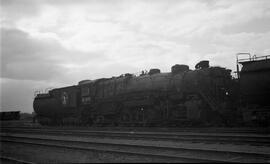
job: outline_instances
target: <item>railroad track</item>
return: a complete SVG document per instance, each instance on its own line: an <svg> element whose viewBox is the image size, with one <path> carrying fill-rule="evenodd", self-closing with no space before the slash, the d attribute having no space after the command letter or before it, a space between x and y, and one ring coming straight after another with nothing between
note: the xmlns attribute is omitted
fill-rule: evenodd
<svg viewBox="0 0 270 164"><path fill-rule="evenodd" d="M0 128L3 129L7 129L5 128L12 129L19 129L17 128L26 129L46 129L71 130L75 130L73 129L84 131L90 130L91 131L119 131L123 132L128 131L146 132L144 131L151 132L188 132L209 133L226 133L231 134L229 133L246 134L270 134L270 129L269 127L247 128L249 127L243 128L237 128L217 127L201 127L197 128L191 127L176 128L168 127L164 128L160 127L112 127L88 127L68 126L55 126L42 126L34 125L30 126L30 125L26 126L18 125L16 126L1 126Z"/></svg>
<svg viewBox="0 0 270 164"><path fill-rule="evenodd" d="M10 154L26 148L27 152L17 152L18 160L27 161L23 163L40 162L128 162L246 162L270 162L270 140L269 135L245 134L235 134L233 133L227 134L179 132L175 133L163 132L138 132L100 131L78 130L44 129L32 128L1 128L1 140L2 148L1 153L8 155L4 159L17 159ZM51 159L45 159L45 157L51 157ZM3 150L11 152L2 152Z"/></svg>
<svg viewBox="0 0 270 164"><path fill-rule="evenodd" d="M126 139L136 139L162 141L171 141L180 142L184 141L191 142L219 143L227 143L257 145L270 146L270 135L245 134L233 134L221 133L223 134L217 133L205 133L179 132L175 133L163 132L135 132L131 131L127 132L127 131L123 132L115 131L96 131L76 130L44 129L14 128L10 129L5 127L1 132L18 133L23 133L34 134L36 133L50 135L60 135L79 136L90 137L103 138Z"/></svg>
<svg viewBox="0 0 270 164"><path fill-rule="evenodd" d="M128 160L130 156L134 156L138 159L150 160L151 162L155 161L180 162L270 162L270 152L266 152L246 151L220 149L216 149L212 147L191 147L188 145L177 145L155 144L152 142L135 142L137 143L119 141L103 142L92 141L86 140L82 141L76 140L69 138L62 138L60 139L50 136L43 137L39 136L29 136L7 135L1 135L1 142L5 144L9 143L18 144L29 145L39 147L43 147L50 148L47 150L56 149L65 149L65 151L69 151L74 152L78 151L91 152L97 152L103 154L112 154L115 156L124 156ZM78 162L77 160L72 162Z"/></svg>

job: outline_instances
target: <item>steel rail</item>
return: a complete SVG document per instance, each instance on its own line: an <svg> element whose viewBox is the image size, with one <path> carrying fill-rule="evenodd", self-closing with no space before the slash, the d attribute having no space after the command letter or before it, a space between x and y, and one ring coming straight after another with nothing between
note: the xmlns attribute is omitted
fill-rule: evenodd
<svg viewBox="0 0 270 164"><path fill-rule="evenodd" d="M13 163L28 164L35 164L33 162L29 161L27 161L19 159L12 157L11 157L0 155L0 161L3 161L1 162L6 163L6 161L12 162Z"/></svg>
<svg viewBox="0 0 270 164"><path fill-rule="evenodd" d="M131 131L131 130L139 132L146 132L144 131L151 132L169 132L167 133L174 132L185 132L212 133L236 133L241 134L239 133L254 134L270 134L270 128L261 128L263 127L257 128L225 128L219 127L215 128L211 127L189 128L186 127L182 128L168 128L150 127L152 128L144 127L87 127L79 126L81 127L75 126L56 126L58 127L52 126L6 126L2 125L1 127L0 125L0 129L16 129L20 128L27 129L51 129L68 130L72 130L77 129L75 130L96 131L107 131L109 130L126 132L124 131Z"/></svg>

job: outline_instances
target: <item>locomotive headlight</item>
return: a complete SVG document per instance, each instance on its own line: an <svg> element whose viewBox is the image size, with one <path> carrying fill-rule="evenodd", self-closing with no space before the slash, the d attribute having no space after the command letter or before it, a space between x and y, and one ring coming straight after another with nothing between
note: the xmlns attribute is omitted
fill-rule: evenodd
<svg viewBox="0 0 270 164"><path fill-rule="evenodd" d="M228 91L225 92L226 96L230 95L229 94Z"/></svg>

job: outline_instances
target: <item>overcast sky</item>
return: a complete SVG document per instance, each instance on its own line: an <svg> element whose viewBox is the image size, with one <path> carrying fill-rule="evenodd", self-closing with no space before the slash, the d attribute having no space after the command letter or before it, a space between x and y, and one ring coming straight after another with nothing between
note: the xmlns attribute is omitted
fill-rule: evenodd
<svg viewBox="0 0 270 164"><path fill-rule="evenodd" d="M210 65L216 65L235 70L235 54L239 52L247 52L258 55L270 55L270 0L226 0L222 1L204 0L193 1L189 0L147 0L143 1L137 0L81 0L1 0L1 111L18 110L31 113L33 109L32 105L35 90L43 90L50 87L60 87L77 84L80 80L116 76L129 72L133 73L152 68L160 68L162 72L168 72L173 64L187 64L193 69L195 64L201 60L210 60Z"/></svg>

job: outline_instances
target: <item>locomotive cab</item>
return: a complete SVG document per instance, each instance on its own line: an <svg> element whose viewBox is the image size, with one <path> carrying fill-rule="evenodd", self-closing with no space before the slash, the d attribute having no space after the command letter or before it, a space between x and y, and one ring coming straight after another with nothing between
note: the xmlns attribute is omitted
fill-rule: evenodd
<svg viewBox="0 0 270 164"><path fill-rule="evenodd" d="M184 91L186 95L185 105L187 109L187 118L190 120L196 120L200 122L215 124L227 124L224 118L229 116L224 116L229 113L230 105L229 100L230 102L230 90L232 79L230 73L232 71L221 67L209 67L209 61L201 61L195 66L196 70L190 72L185 76L184 81L184 87L185 85Z"/></svg>

